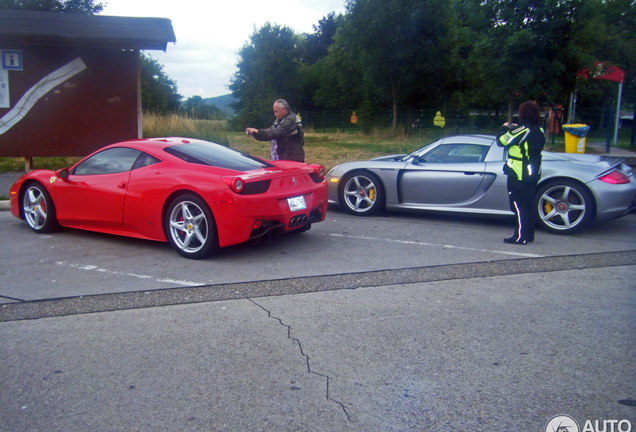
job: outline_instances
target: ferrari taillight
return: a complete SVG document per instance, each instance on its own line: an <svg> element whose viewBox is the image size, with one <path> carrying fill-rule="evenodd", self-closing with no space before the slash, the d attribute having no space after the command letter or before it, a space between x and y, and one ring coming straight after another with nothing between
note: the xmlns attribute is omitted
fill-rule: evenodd
<svg viewBox="0 0 636 432"><path fill-rule="evenodd" d="M324 166L320 165L312 165L310 166L314 169L313 170L310 174L315 183L323 182L321 181L324 180L325 176L325 170Z"/></svg>
<svg viewBox="0 0 636 432"><path fill-rule="evenodd" d="M324 179L325 175L325 170L324 166L320 165L318 169L318 173L320 177Z"/></svg>
<svg viewBox="0 0 636 432"><path fill-rule="evenodd" d="M599 178L602 181L611 184L625 184L630 182L630 178L625 175L619 171L615 170Z"/></svg>
<svg viewBox="0 0 636 432"><path fill-rule="evenodd" d="M241 178L237 177L231 180L231 188L237 193L241 193L242 189L243 191L244 184L243 180Z"/></svg>
<svg viewBox="0 0 636 432"><path fill-rule="evenodd" d="M236 193L241 193L243 190L245 184L242 178L238 177L223 177L223 179L228 186Z"/></svg>

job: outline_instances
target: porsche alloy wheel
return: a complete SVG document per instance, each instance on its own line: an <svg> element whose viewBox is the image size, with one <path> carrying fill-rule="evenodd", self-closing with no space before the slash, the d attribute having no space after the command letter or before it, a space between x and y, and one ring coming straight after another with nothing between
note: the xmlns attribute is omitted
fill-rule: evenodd
<svg viewBox="0 0 636 432"><path fill-rule="evenodd" d="M593 197L585 187L575 182L567 180L556 180L541 187L536 194L534 207L537 211L539 224L548 231L557 234L569 234L577 232L589 224L593 217L594 205Z"/></svg>
<svg viewBox="0 0 636 432"><path fill-rule="evenodd" d="M31 183L23 193L22 200L24 219L32 230L38 233L47 233L53 231L57 228L56 210L50 195L46 189L39 183Z"/></svg>
<svg viewBox="0 0 636 432"><path fill-rule="evenodd" d="M176 197L169 205L166 218L167 236L169 242L184 258L199 259L208 256L216 250L218 241L215 221L209 208L203 200L196 195L189 194Z"/></svg>
<svg viewBox="0 0 636 432"><path fill-rule="evenodd" d="M340 202L342 206L347 212L357 215L370 215L375 214L381 210L384 206L384 194L381 183L377 176L369 172L357 172L346 175L342 180L342 185L340 191Z"/></svg>

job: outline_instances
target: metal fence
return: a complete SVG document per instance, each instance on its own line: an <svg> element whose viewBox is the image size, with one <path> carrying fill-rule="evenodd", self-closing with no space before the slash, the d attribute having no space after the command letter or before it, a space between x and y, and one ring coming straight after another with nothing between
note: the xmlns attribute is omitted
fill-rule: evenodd
<svg viewBox="0 0 636 432"><path fill-rule="evenodd" d="M469 110L470 111L450 110L420 109L422 110L401 110L398 114L398 126L414 132L426 129L444 128L456 133L466 133L478 130L495 129L505 121L504 114L491 111ZM393 112L389 110L376 113L371 118L364 118L355 110L326 110L322 111L308 111L299 113L305 128L311 128L316 132L332 132L338 130L343 132L361 130L365 127L382 128L390 128L393 123Z"/></svg>
<svg viewBox="0 0 636 432"><path fill-rule="evenodd" d="M409 133L428 129L443 128L450 133L472 133L495 132L501 124L507 121L507 110L494 110L476 109L460 110L459 109L441 109L401 110L398 114L398 125ZM393 112L389 110L376 113L370 118L361 119L362 115L357 110L325 110L300 112L303 124L307 128L311 128L316 132L350 132L361 130L366 126L373 128L391 128L393 121ZM612 129L615 116L615 110L608 108L599 108L577 107L575 119L571 119L572 123L584 123L590 125L593 130L605 130ZM566 108L560 107L554 107L556 111L556 117L551 110L545 110L543 126L547 131L561 133L560 125L568 121ZM622 127L632 128L633 118L626 116L622 116L621 123ZM518 121L516 111L512 121Z"/></svg>

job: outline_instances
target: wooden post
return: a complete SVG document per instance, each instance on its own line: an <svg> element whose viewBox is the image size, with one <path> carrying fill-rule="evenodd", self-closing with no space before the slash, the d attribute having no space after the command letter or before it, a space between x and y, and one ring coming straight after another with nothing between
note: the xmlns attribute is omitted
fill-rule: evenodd
<svg viewBox="0 0 636 432"><path fill-rule="evenodd" d="M24 158L25 168L25 172L28 172L32 170L33 168L33 158L31 157L26 157Z"/></svg>

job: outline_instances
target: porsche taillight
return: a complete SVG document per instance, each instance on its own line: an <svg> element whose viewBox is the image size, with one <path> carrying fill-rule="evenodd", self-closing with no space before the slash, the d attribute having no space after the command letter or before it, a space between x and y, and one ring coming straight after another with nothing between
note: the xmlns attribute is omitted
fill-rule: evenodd
<svg viewBox="0 0 636 432"><path fill-rule="evenodd" d="M625 184L630 182L630 178L618 170L615 170L599 178L603 182L611 184Z"/></svg>

